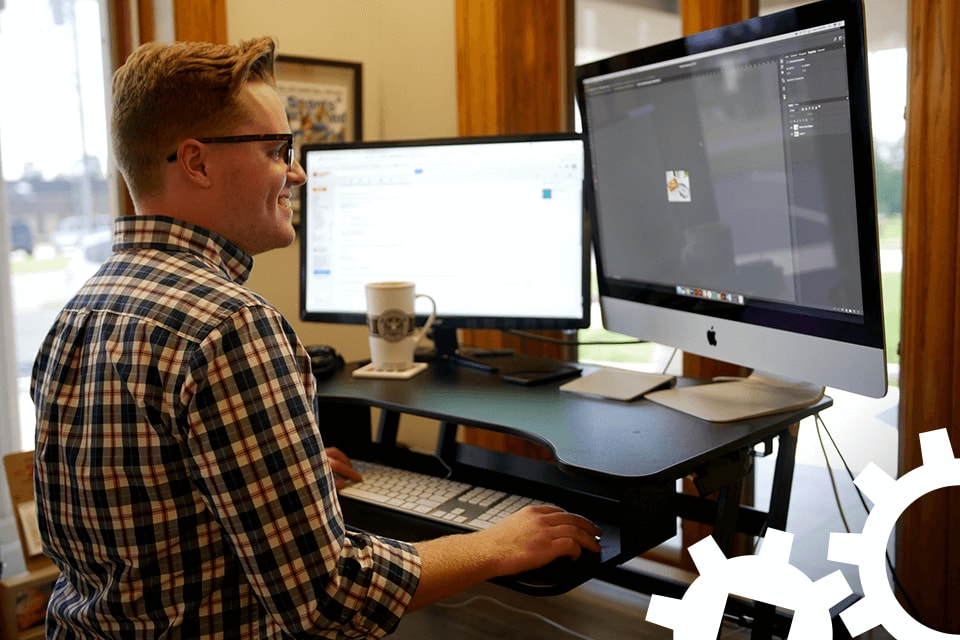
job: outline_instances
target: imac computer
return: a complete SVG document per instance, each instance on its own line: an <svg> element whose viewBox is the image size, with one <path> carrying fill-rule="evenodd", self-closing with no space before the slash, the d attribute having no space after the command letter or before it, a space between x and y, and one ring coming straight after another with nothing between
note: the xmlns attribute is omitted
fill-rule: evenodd
<svg viewBox="0 0 960 640"><path fill-rule="evenodd" d="M437 356L486 368L459 351L457 328L536 330L574 329L589 326L589 223L583 205L584 151L579 133L544 134L303 145L300 158L308 179L301 189L301 319L309 321L366 324L364 285L367 281L414 281L417 292L432 296L438 311L431 333Z"/></svg>
<svg viewBox="0 0 960 640"><path fill-rule="evenodd" d="M825 0L578 66L577 89L587 161L588 209L591 213L603 321L607 329L755 370L748 380L652 394L649 398L707 417L729 415L731 419L813 404L828 386L878 398L887 388L863 8L859 0Z"/></svg>

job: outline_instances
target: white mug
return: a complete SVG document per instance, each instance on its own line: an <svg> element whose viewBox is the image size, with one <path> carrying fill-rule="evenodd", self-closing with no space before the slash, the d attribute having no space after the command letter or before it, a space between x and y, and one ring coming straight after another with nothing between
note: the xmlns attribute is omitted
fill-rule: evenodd
<svg viewBox="0 0 960 640"><path fill-rule="evenodd" d="M436 304L432 297L426 294L415 293L415 284L411 282L372 282L365 285L368 330L372 364L375 369L383 371L402 371L413 367L416 347L432 326L436 316ZM416 298L426 298L432 304L432 310L425 324L418 331L415 326L415 302Z"/></svg>

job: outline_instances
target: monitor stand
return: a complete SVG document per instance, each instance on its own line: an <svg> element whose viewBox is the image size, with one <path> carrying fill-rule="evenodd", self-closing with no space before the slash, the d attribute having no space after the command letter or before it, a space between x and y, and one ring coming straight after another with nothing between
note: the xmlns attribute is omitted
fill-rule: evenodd
<svg viewBox="0 0 960 640"><path fill-rule="evenodd" d="M734 422L809 406L819 401L824 395L824 387L802 382L790 381L770 375L755 372L744 378L719 378L709 383L675 388L647 393L644 397L651 401L712 422Z"/></svg>
<svg viewBox="0 0 960 640"><path fill-rule="evenodd" d="M434 325L431 329L430 336L434 343L435 349L431 359L446 361L459 366L463 366L491 373L499 372L499 367L491 362L487 362L477 357L471 357L462 353L458 341L456 329Z"/></svg>

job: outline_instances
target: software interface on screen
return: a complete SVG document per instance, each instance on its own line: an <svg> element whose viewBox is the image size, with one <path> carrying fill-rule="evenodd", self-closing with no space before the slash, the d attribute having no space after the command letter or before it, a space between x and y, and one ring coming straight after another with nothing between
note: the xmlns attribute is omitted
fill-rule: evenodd
<svg viewBox="0 0 960 640"><path fill-rule="evenodd" d="M677 294L737 304L770 301L855 316L863 313L844 34L841 22L583 80L600 225L604 277L659 285Z"/></svg>
<svg viewBox="0 0 960 640"><path fill-rule="evenodd" d="M446 319L503 318L580 319L584 314L584 264L585 246L582 192L584 164L582 141L575 134L561 138L519 141L454 139L444 141L357 145L309 150L304 155L308 180L304 188L304 312L352 314L340 321L354 321L365 312L364 283L379 280L409 280L436 300L438 316Z"/></svg>

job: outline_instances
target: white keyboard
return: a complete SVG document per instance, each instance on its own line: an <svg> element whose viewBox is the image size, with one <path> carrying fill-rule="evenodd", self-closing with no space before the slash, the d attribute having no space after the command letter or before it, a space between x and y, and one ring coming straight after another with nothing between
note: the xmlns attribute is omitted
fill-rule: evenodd
<svg viewBox="0 0 960 640"><path fill-rule="evenodd" d="M473 530L485 529L527 505L549 504L542 501L494 490L365 461L352 460L353 467L363 476L363 482L349 482L345 488L339 491L338 495Z"/></svg>

